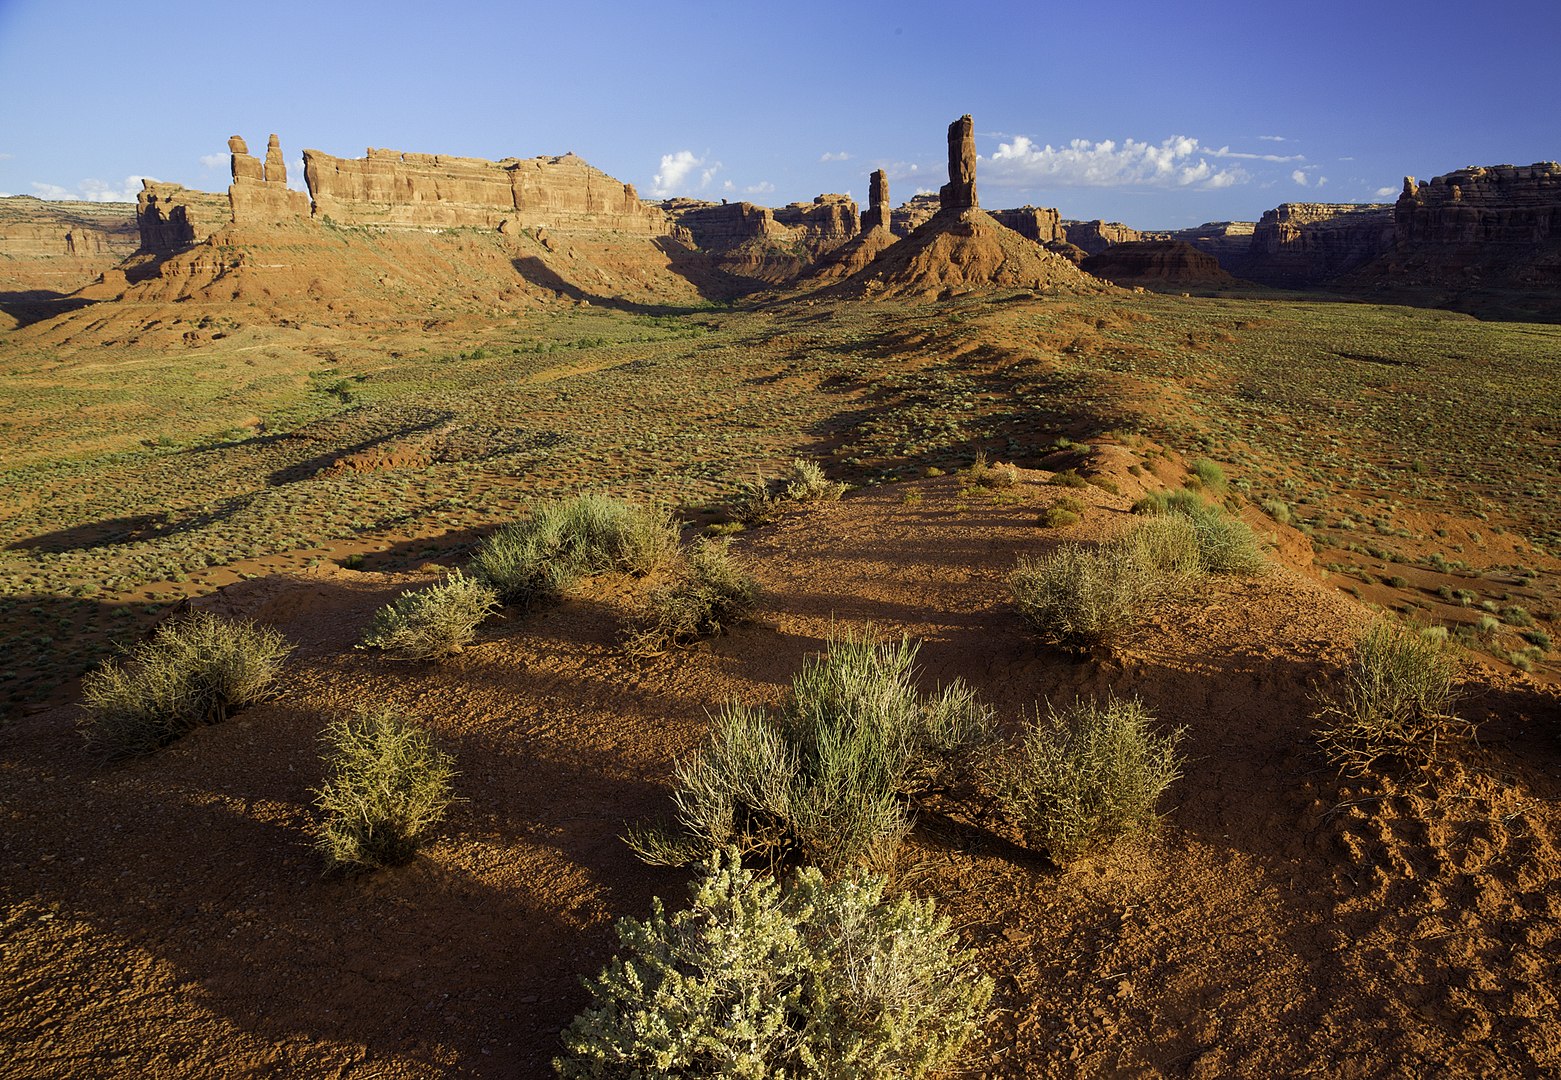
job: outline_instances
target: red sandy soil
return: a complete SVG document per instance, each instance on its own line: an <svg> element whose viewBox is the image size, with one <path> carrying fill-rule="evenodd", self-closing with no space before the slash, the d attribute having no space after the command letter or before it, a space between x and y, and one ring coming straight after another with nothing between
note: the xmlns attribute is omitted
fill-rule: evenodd
<svg viewBox="0 0 1561 1080"><path fill-rule="evenodd" d="M1283 565L1258 578L1216 580L1194 601L1161 612L1105 660L1075 661L1035 642L1007 604L1004 577L1019 555L1124 529L1131 496L1067 490L1092 505L1077 527L1037 529L1036 512L1064 492L1025 472L1012 502L959 491L954 477L870 489L838 503L796 509L736 542L767 591L755 621L698 648L637 667L615 650L616 625L646 584L602 577L552 611L490 624L480 642L444 664L396 662L352 648L374 610L422 575L358 573L327 566L237 583L198 603L275 624L299 645L277 698L143 759L104 767L83 753L70 707L34 714L10 727L0 774L0 888L5 896L0 1018L4 1076L546 1077L560 1030L587 1001L579 981L614 951L613 918L645 914L654 893L679 902L687 872L642 866L619 839L625 823L668 811L672 761L701 744L710 713L730 698L773 703L834 628L873 626L919 639L926 686L963 676L1014 726L1042 698L1138 693L1167 726L1187 725L1187 764L1157 836L1059 870L1025 847L980 794L953 791L926 809L896 868L895 887L935 897L998 984L993 1015L958 1076L1556 1075L1561 916L1561 708L1553 688L1478 670L1464 714L1486 722L1479 742L1433 773L1344 782L1318 757L1307 717L1368 612ZM356 706L384 701L421 718L457 760L459 800L438 839L411 866L357 878L325 878L312 843L320 729Z"/></svg>

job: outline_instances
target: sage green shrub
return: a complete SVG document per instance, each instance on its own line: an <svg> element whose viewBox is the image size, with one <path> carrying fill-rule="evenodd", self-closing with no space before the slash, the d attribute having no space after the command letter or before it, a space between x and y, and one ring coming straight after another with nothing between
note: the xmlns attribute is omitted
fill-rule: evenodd
<svg viewBox="0 0 1561 1080"><path fill-rule="evenodd" d="M676 826L633 829L627 839L638 855L650 863L681 865L730 846L772 860L790 859L838 872L850 866L886 864L912 825L906 799L935 783L963 754L991 740L992 715L960 680L931 695L920 695L914 681L917 644L881 642L866 633L832 639L825 655L809 659L793 679L791 692L776 713L733 702L715 716L708 745L676 766Z"/></svg>
<svg viewBox="0 0 1561 1080"><path fill-rule="evenodd" d="M331 724L321 736L328 779L316 793L316 804L325 816L317 843L332 870L361 871L408 863L444 816L451 799L452 759L435 747L431 734L392 709L367 710Z"/></svg>
<svg viewBox="0 0 1561 1080"><path fill-rule="evenodd" d="M980 974L930 900L884 899L884 880L861 872L831 882L815 868L803 869L785 886L743 868L735 849L712 855L691 888L691 905L669 915L658 897L648 920L620 919L616 927L621 950L587 986L593 1000L562 1034L565 1052L554 1065L565 1078L615 1078L631 1076L816 1077L892 1080L926 1076L952 1062L983 1020L993 989L992 980Z"/></svg>
<svg viewBox="0 0 1561 1080"><path fill-rule="evenodd" d="M162 624L151 638L129 650L123 661L108 660L82 678L84 714L81 727L89 747L111 758L152 752L202 724L221 722L234 711L266 698L274 688L283 662L293 648L277 630L246 620L229 620L202 611Z"/></svg>
<svg viewBox="0 0 1561 1080"><path fill-rule="evenodd" d="M719 633L748 614L758 594L757 584L731 556L729 542L701 539L690 545L676 580L652 591L641 614L626 628L622 642L625 652L636 658L648 658Z"/></svg>
<svg viewBox="0 0 1561 1080"><path fill-rule="evenodd" d="M786 498L795 501L833 501L839 499L847 487L846 483L828 480L819 463L798 457L792 460L781 479L782 489Z"/></svg>
<svg viewBox="0 0 1561 1080"><path fill-rule="evenodd" d="M427 588L406 591L376 613L363 639L364 646L381 649L402 659L437 659L455 654L475 638L477 627L499 608L497 595L491 587L456 570L443 581Z"/></svg>

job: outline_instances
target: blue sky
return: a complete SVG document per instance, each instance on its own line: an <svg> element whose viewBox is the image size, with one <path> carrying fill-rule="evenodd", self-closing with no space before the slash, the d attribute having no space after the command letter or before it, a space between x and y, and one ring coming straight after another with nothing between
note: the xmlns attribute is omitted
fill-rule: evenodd
<svg viewBox="0 0 1561 1080"><path fill-rule="evenodd" d="M574 152L650 197L673 194L782 204L837 190L865 201L869 171L888 169L893 203L944 181L946 124L966 111L975 118L983 206L1054 205L1067 217L1116 219L1144 229L1253 218L1284 201L1392 201L1406 173L1424 178L1466 165L1561 159L1561 6L1555 0L1289 4L1204 2L936 3L563 2L206 0L0 0L0 192L58 197L132 197L141 175L215 191L227 185L226 137L238 132L260 151L273 131L293 163L304 146L353 157L372 146L493 158Z"/></svg>

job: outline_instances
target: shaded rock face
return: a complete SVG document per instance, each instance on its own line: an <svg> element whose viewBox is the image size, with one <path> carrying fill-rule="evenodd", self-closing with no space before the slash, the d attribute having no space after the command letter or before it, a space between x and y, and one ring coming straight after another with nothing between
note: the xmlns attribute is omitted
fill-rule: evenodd
<svg viewBox="0 0 1561 1080"><path fill-rule="evenodd" d="M203 241L214 232L230 222L232 214L231 198L220 194L196 191L176 184L144 180L136 205L136 219L140 240L139 250L146 253L164 255L183 250Z"/></svg>
<svg viewBox="0 0 1561 1080"><path fill-rule="evenodd" d="M511 227L608 231L635 236L665 236L672 227L661 209L640 200L633 186L616 180L571 154L492 162L484 159L370 149L363 159L342 159L314 150L304 150L305 178L314 201L314 215L342 224L397 228L498 228L508 221Z"/></svg>
<svg viewBox="0 0 1561 1080"><path fill-rule="evenodd" d="M939 194L925 193L916 195L900 206L892 209L890 219L891 228L896 236L903 237L908 235L921 225L932 218L940 210L941 200Z"/></svg>
<svg viewBox="0 0 1561 1080"><path fill-rule="evenodd" d="M1284 287L1306 286L1319 283L1350 272L1383 254L1393 247L1394 225L1392 208L1384 204L1340 204L1288 203L1266 212L1255 226L1245 259L1241 263L1242 275L1260 283Z"/></svg>
<svg viewBox="0 0 1561 1080"><path fill-rule="evenodd" d="M1063 240L1091 255L1098 254L1114 244L1137 242L1143 238L1140 232L1117 222L1107 222L1098 219L1093 221L1062 221L1064 232Z"/></svg>
<svg viewBox="0 0 1561 1080"><path fill-rule="evenodd" d="M948 164L949 182L940 189L940 208L958 210L977 206L976 175L976 154L972 115L966 114L948 126Z"/></svg>
<svg viewBox="0 0 1561 1080"><path fill-rule="evenodd" d="M1171 231L1161 236L1146 236L1145 239L1168 239L1182 241L1216 258L1223 269L1237 276L1244 276L1245 261L1250 250L1255 226L1254 222L1208 222L1192 228Z"/></svg>
<svg viewBox="0 0 1561 1080"><path fill-rule="evenodd" d="M1561 163L1544 162L1522 167L1506 165L1465 168L1418 185L1412 177L1406 177L1404 191L1393 208L1394 242L1398 250L1471 244L1532 245L1561 238Z"/></svg>
<svg viewBox="0 0 1561 1080"><path fill-rule="evenodd" d="M847 196L839 194L824 194L816 197L812 203L793 203L774 211L774 220L780 225L802 233L796 238L815 254L837 247L857 235L860 230L860 221L856 202Z"/></svg>
<svg viewBox="0 0 1561 1080"><path fill-rule="evenodd" d="M1184 286L1215 286L1235 284L1235 279L1224 270L1215 258L1185 242L1173 240L1151 240L1130 242L1111 246L1104 251L1084 259L1080 265L1084 271L1118 284Z"/></svg>
<svg viewBox="0 0 1561 1080"><path fill-rule="evenodd" d="M988 211L995 220L1029 239L1042 244L1066 241L1062 226L1059 211L1051 208L1039 208L1027 205L1021 208Z"/></svg>
<svg viewBox="0 0 1561 1080"><path fill-rule="evenodd" d="M851 242L859 234L859 216L855 202L842 194L819 195L812 203L796 203L774 210L747 202L713 203L687 199L668 200L660 205L670 219L688 234L691 245L712 257L718 269L737 278L748 279L755 286L778 284L804 273L819 260Z"/></svg>
<svg viewBox="0 0 1561 1080"><path fill-rule="evenodd" d="M889 187L886 173L880 169L871 174L869 182L869 209L862 214L861 229L864 233L876 228L890 229L891 223L891 210L889 204Z"/></svg>

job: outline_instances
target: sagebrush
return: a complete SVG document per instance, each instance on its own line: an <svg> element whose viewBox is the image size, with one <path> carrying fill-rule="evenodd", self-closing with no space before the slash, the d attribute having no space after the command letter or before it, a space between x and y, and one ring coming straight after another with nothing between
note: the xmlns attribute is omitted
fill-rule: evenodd
<svg viewBox="0 0 1561 1080"><path fill-rule="evenodd" d="M1471 726L1456 715L1455 685L1461 665L1444 635L1427 635L1379 621L1366 630L1358 641L1340 687L1323 699L1314 719L1320 723L1319 739L1327 757L1342 770L1360 776L1382 757L1394 757L1413 764L1433 763L1446 740L1468 734Z"/></svg>
<svg viewBox="0 0 1561 1080"><path fill-rule="evenodd" d="M837 501L847 489L846 483L828 480L819 464L798 456L791 461L781 479L782 490L786 498L795 501Z"/></svg>
<svg viewBox="0 0 1561 1080"><path fill-rule="evenodd" d="M731 845L773 861L789 859L837 871L853 865L882 865L889 860L912 824L905 798L932 785L962 754L990 740L993 716L960 680L932 695L922 695L915 686L916 644L883 642L866 633L833 639L825 655L809 659L793 680L790 694L775 713L733 702L716 716L708 745L676 766L676 826L632 831L628 842L649 862L683 864Z"/></svg>
<svg viewBox="0 0 1561 1080"><path fill-rule="evenodd" d="M202 724L219 722L236 710L263 699L273 690L283 662L293 648L277 630L246 620L229 620L202 611L161 625L152 638L131 648L122 660L108 660L82 678L82 691L85 714L81 727L90 747L110 757L150 753Z"/></svg>
<svg viewBox="0 0 1561 1080"><path fill-rule="evenodd" d="M499 608L498 596L491 587L456 570L443 581L427 588L405 592L376 613L363 638L363 645L381 649L402 659L437 659L455 654L475 638L477 627Z"/></svg>
<svg viewBox="0 0 1561 1080"><path fill-rule="evenodd" d="M317 843L331 869L357 872L409 862L443 817L452 800L453 760L435 746L430 733L391 708L370 709L332 723L322 735L327 778L316 794L316 804L325 816Z"/></svg>
<svg viewBox="0 0 1561 1080"><path fill-rule="evenodd" d="M668 514L595 494L583 494L572 498L543 501L534 507L528 520L499 529L483 541L468 566L472 576L493 589L503 603L527 606L555 598L582 577L611 570L644 574L669 564L677 555L680 529Z"/></svg>
<svg viewBox="0 0 1561 1080"><path fill-rule="evenodd" d="M615 1078L629 1076L818 1077L876 1080L926 1076L952 1062L983 1020L994 989L929 900L884 899L884 880L861 872L830 882L815 868L803 869L785 887L743 868L735 849L712 855L691 888L691 904L669 916L658 897L648 920L620 919L616 927L621 950L587 986L592 1002L562 1034L566 1054L554 1062L559 1075L571 1078Z"/></svg>
<svg viewBox="0 0 1561 1080"><path fill-rule="evenodd" d="M648 658L721 632L744 617L753 606L758 592L756 583L731 554L728 541L699 540L690 546L675 580L652 591L641 614L625 629L622 648L632 657Z"/></svg>
<svg viewBox="0 0 1561 1080"><path fill-rule="evenodd" d="M1046 719L1038 717L1028 726L1017 752L999 758L991 770L1002 805L1024 831L1029 842L1046 850L1055 862L1067 863L1094 847L1154 825L1156 801L1181 774L1182 761L1176 750L1185 728L1158 735L1152 730L1153 716L1138 700L1112 698L1102 703L1080 700L1061 710L1048 707Z"/></svg>

